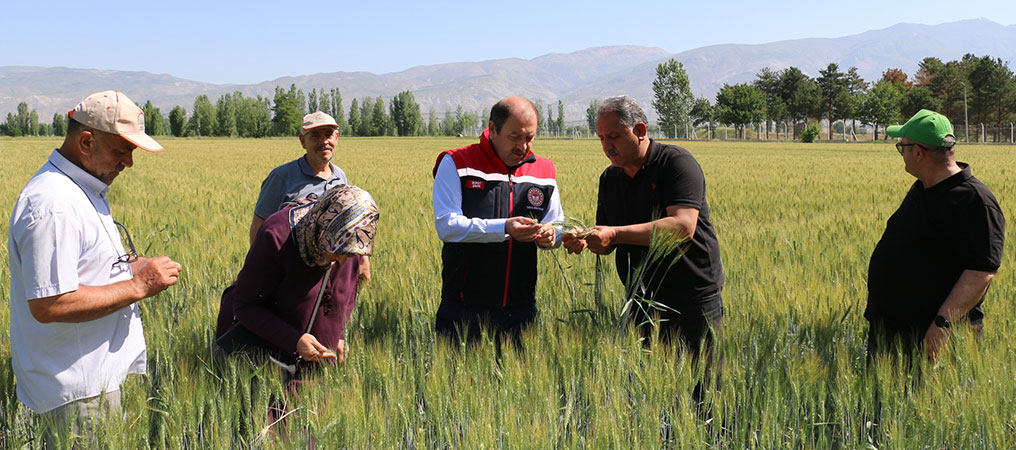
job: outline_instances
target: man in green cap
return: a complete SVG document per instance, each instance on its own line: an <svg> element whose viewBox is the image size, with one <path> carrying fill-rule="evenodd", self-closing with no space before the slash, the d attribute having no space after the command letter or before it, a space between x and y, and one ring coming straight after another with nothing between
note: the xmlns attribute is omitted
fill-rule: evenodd
<svg viewBox="0 0 1016 450"><path fill-rule="evenodd" d="M932 360L936 359L948 341L950 329L955 322L966 321L978 333L983 326L984 314L981 307L990 282L999 268L1003 249L1005 221L997 201L991 191L972 175L969 164L956 161L954 153L955 139L951 124L945 116L928 110L921 110L902 126L887 127L888 136L900 138L896 146L904 161L906 171L917 178L898 209L888 220L885 230L870 259L868 281L869 292L865 317L870 323L868 342L868 358L897 349L907 352L922 347Z"/></svg>

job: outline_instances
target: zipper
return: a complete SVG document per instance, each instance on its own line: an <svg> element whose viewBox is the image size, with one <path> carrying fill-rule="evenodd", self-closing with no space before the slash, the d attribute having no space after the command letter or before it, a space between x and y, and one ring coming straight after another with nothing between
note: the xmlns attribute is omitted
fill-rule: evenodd
<svg viewBox="0 0 1016 450"><path fill-rule="evenodd" d="M505 285L502 305L503 309L507 304L509 285L511 261L513 244L513 238L509 237L509 241L506 270L505 279ZM509 199L508 212L508 218L512 218L513 198L513 184L511 171L508 174Z"/></svg>

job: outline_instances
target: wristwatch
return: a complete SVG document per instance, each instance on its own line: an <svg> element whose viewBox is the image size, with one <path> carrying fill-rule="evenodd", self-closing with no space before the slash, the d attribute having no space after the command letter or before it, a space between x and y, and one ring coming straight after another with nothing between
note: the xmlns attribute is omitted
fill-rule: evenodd
<svg viewBox="0 0 1016 450"><path fill-rule="evenodd" d="M941 315L937 315L934 320L934 324L938 327L948 329L951 327L951 323L945 316Z"/></svg>

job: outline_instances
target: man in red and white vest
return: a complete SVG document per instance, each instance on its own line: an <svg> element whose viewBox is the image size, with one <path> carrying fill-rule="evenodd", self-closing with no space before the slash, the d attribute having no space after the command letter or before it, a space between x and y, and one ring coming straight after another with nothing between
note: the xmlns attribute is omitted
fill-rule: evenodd
<svg viewBox="0 0 1016 450"><path fill-rule="evenodd" d="M436 331L441 335L454 338L476 339L482 326L517 339L521 330L536 317L535 291L537 276L537 248L553 248L560 242L551 223L565 221L556 181L556 171L552 161L535 155L531 150L539 119L536 109L530 101L520 97L509 97L492 106L488 128L481 134L480 143L443 152L438 156L434 171L433 203L436 230L443 243L442 300L436 316Z"/></svg>

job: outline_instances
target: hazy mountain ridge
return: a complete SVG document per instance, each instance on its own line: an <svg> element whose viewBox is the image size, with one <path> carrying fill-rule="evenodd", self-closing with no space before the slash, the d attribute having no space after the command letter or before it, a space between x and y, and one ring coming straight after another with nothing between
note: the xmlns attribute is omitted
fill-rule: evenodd
<svg viewBox="0 0 1016 450"><path fill-rule="evenodd" d="M553 53L530 59L510 58L416 66L403 71L378 75L367 72L337 72L283 77L251 85L213 84L147 72L51 67L0 66L0 114L14 111L19 102L25 101L38 112L43 123L50 121L54 112L64 112L90 93L115 87L125 92L138 103L150 100L166 114L178 103L190 111L194 97L205 93L213 102L222 94L239 90L246 96L273 96L275 86L287 87L294 83L303 90L340 88L346 110L353 98L382 96L387 100L404 89L413 91L425 117L431 107L440 114L459 105L468 110L486 109L496 100L508 95L520 95L554 104L560 99L565 103L568 123L584 122L584 111L590 100L620 94L630 94L649 110L656 65L672 57L685 63L695 95L712 99L722 84L750 81L762 67L780 69L793 65L812 76L832 61L844 69L855 65L862 77L869 81L879 78L884 70L895 66L912 75L921 59L932 55L945 60L957 59L966 53L999 57L1007 61L1016 61L1016 25L1004 26L982 18L934 25L900 23L891 27L838 38L806 38L762 44L719 44L671 54L662 49L627 45L591 48L569 53Z"/></svg>

